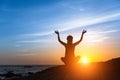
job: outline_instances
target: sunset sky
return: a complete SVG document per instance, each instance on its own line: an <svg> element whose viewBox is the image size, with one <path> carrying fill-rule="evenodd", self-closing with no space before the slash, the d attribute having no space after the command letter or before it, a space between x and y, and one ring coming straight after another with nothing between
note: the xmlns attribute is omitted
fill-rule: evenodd
<svg viewBox="0 0 120 80"><path fill-rule="evenodd" d="M64 46L61 45L57 40L57 36L54 32L55 30L59 30L61 38L65 43L67 35L73 35L74 39L73 38L74 42L80 39L81 34L83 29L87 30L87 32L84 36L83 40L76 48L75 52L76 56L85 56L92 62L101 61L105 61L111 59L111 58L120 57L120 0L0 0L0 64L63 64L61 60L60 61L60 57L64 56Z"/></svg>

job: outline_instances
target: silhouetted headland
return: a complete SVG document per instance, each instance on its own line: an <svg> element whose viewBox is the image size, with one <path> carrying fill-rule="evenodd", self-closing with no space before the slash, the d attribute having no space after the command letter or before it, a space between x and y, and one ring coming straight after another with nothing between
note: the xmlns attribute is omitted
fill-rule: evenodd
<svg viewBox="0 0 120 80"><path fill-rule="evenodd" d="M96 62L85 65L80 64L71 66L61 65L54 67L49 68L45 70L38 72L34 74L31 74L30 76L18 78L19 79L10 79L13 80L120 80L120 56L119 58L115 58L104 62Z"/></svg>

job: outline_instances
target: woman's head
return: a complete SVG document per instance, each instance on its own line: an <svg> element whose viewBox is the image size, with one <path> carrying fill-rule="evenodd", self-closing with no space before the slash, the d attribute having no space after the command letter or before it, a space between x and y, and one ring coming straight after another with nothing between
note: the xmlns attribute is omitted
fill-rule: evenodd
<svg viewBox="0 0 120 80"><path fill-rule="evenodd" d="M67 42L72 42L73 41L73 37L70 35L68 36L67 37Z"/></svg>

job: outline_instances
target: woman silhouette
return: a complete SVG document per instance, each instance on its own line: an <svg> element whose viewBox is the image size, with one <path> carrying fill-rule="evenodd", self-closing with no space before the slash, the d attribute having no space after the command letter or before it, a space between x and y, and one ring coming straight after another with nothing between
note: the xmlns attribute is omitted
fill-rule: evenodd
<svg viewBox="0 0 120 80"><path fill-rule="evenodd" d="M61 57L61 60L66 64L70 64L77 63L79 59L79 57L75 57L74 51L75 49L76 44L77 45L82 41L84 33L88 32L85 30L83 30L80 40L74 43L73 42L73 37L70 35L67 36L67 43L66 43L62 41L61 42L60 36L58 31L55 31L55 32L58 36L58 40L63 46L64 44L65 50L65 57Z"/></svg>

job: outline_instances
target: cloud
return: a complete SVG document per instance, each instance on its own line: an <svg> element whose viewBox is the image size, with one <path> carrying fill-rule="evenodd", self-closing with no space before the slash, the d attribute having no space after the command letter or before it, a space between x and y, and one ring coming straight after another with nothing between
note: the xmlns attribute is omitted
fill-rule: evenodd
<svg viewBox="0 0 120 80"><path fill-rule="evenodd" d="M49 35L53 33L53 31L49 32L46 32L42 33L44 32L40 33L36 33L26 34L21 35L23 36L45 36Z"/></svg>
<svg viewBox="0 0 120 80"><path fill-rule="evenodd" d="M58 28L58 30L61 32L66 31L72 29L78 28L84 26L84 27L95 24L100 23L111 21L119 18L120 17L120 13L116 13L114 14L108 15L106 16L100 17L93 19L85 21L87 20L85 20L81 21L80 19L71 21L72 22L64 23L62 26L61 24L62 28ZM100 31L91 31L87 33L89 36L86 36L89 38L89 42L99 42L104 40L108 38L104 38L106 37L110 37L105 35L109 33L119 32L118 31L120 30L114 30L116 29L112 30ZM54 33L54 31L49 31L51 32L46 32L36 33L24 34L20 36L22 36L31 38L35 37L39 37L40 38L41 37L48 36ZM41 40L37 38L38 39L30 40L17 41L17 43L38 43L43 42L48 42L48 40L46 41L46 39ZM66 27L67 26L69 27Z"/></svg>
<svg viewBox="0 0 120 80"><path fill-rule="evenodd" d="M72 29L78 28L83 26L83 27L95 24L100 23L106 22L118 19L119 17L120 19L120 13L114 13L114 14L102 16L101 18L101 16L97 18L93 19L84 20L78 19L66 22L60 25L59 25L56 24L57 27L58 25L58 30L60 31L60 32ZM54 31L49 31L51 32L46 32L42 33L44 32L40 33L36 33L24 34L21 36L32 37L41 36L45 36L50 35L54 33ZM63 26L61 27L59 27L59 26Z"/></svg>
<svg viewBox="0 0 120 80"><path fill-rule="evenodd" d="M120 31L120 30L117 30L113 29L115 30L111 30L101 31L95 31L89 32L89 35L93 35L97 34L102 35L106 34L113 33Z"/></svg>
<svg viewBox="0 0 120 80"><path fill-rule="evenodd" d="M106 40L104 39L108 39L111 37L105 35L107 34L117 32L120 30L107 30L105 31L93 31L88 33L87 35L87 39L89 39L88 43L89 42L93 42L91 43L96 42L100 42ZM50 40L46 39L48 40L44 39L40 40L41 39L35 39L33 40L26 40L16 42L18 43L39 43L43 42L41 43L45 42L49 42L47 41L52 42L53 40L48 39ZM44 36L41 34L35 34L33 35L38 36L39 35L40 37L40 35ZM52 34L50 33L45 33L47 34L43 34L45 35ZM20 45L16 46L19 47L19 46Z"/></svg>
<svg viewBox="0 0 120 80"><path fill-rule="evenodd" d="M103 34L104 34L117 32L120 30L107 30L109 31L97 32Z"/></svg>
<svg viewBox="0 0 120 80"><path fill-rule="evenodd" d="M101 42L107 39L112 38L106 34L108 34L118 32L120 30L108 30L106 31L96 31L88 32L87 36L86 37L86 42L88 40L89 43L92 43Z"/></svg>
<svg viewBox="0 0 120 80"><path fill-rule="evenodd" d="M88 42L92 43L101 42L105 40L105 39L109 39L111 37L101 37L103 38L98 38L89 40Z"/></svg>
<svg viewBox="0 0 120 80"><path fill-rule="evenodd" d="M119 17L120 19L120 13L116 13L111 15L106 15L102 17L101 16L97 18L84 20L79 19L71 21L69 21L69 22L64 24L64 25L62 26L66 28L61 29L61 31L72 29L84 26L87 26L95 24L100 23L106 22L118 19ZM69 27L66 27L67 25Z"/></svg>
<svg viewBox="0 0 120 80"><path fill-rule="evenodd" d="M43 40L35 39L34 40L23 40L23 41L19 41L15 43L41 43L41 42L45 42L49 40L44 40L44 39ZM49 41L50 41L50 40Z"/></svg>
<svg viewBox="0 0 120 80"><path fill-rule="evenodd" d="M22 45L16 44L15 47L20 47Z"/></svg>

